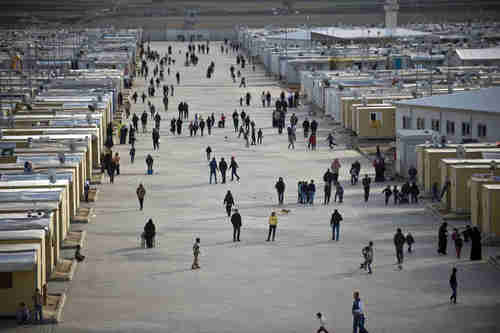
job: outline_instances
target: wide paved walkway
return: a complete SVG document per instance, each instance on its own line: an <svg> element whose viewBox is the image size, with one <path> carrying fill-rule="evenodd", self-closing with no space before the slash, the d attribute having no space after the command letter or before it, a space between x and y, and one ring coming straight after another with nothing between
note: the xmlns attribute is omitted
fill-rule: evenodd
<svg viewBox="0 0 500 333"><path fill-rule="evenodd" d="M136 164L129 164L128 147L120 145L122 175L117 177L114 185L103 185L96 208L97 222L88 226L87 260L80 265L70 286L62 323L57 326L43 326L40 330L62 332L218 332L314 332L318 327L314 314L319 311L325 313L330 332L351 332L352 290L360 290L367 314L367 327L370 332L498 332L500 303L499 272L484 262L473 263L453 258L451 243L448 257L438 257L436 251L437 221L425 212L422 206L385 207L379 185L372 187L373 196L366 205L362 200L362 188L347 184L348 165L358 158L369 171L369 163L353 151L329 151L324 140L330 125L320 118L320 147L318 152L307 152L300 138L295 151L288 151L286 135L280 136L271 127L271 110L260 108L260 93L266 89L276 97L281 90L258 66L254 73L248 65L244 72L250 87L242 90L229 80L229 65L235 62L234 56L219 55L220 44L212 42L210 56L201 55L198 67L181 66L187 44L178 43L174 46L182 84L175 87L175 97L170 99L170 111L162 114L161 151L153 153L157 166L155 176L145 176L144 156L152 150L150 134L138 138ZM231 128L215 129L212 136L189 137L186 124L182 136L173 137L168 133L170 119L176 114L179 101L189 102L191 120L197 112L205 117L213 111L218 119L222 111L229 118L236 107L240 111L238 100L247 90L254 96L252 107L244 108L264 131L264 144L246 149L242 139L237 139ZM205 147L211 145L217 158L235 156L240 164L241 183L209 185ZM322 175L334 157L339 157L344 167L342 177L345 187L345 203L322 206ZM287 187L285 200L289 215L280 215L276 242L266 242L268 216L276 206L274 184L279 176L284 177ZM412 232L416 240L414 253L406 256L403 271L396 270L392 237L397 226ZM222 204L227 189L232 191L243 218L241 242L232 243L232 228ZM316 203L312 208L296 205L296 181L312 179L319 185ZM140 250L138 237L148 217L154 219L159 235L159 248ZM369 275L359 269L361 250L371 239L375 244L374 275ZM336 207L344 215L339 242L330 241L329 216ZM455 264L459 270L459 296L457 305L449 305L449 273ZM201 270L191 271L193 239L201 237ZM144 211L139 211L135 191L139 182L144 182L147 192ZM206 68L212 59L216 63L214 79L205 79ZM167 50L167 42L152 45L163 53ZM133 111L142 112L144 104L136 104ZM297 109L300 124L306 115ZM161 107L161 97L155 97L154 104ZM173 71L168 83L174 81Z"/></svg>

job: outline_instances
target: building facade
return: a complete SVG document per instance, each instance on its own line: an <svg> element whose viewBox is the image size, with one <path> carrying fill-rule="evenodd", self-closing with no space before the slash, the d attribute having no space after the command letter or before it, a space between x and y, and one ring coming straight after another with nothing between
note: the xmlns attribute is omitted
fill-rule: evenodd
<svg viewBox="0 0 500 333"><path fill-rule="evenodd" d="M500 99L500 88L496 87L474 91L428 97L412 100L397 102L396 129L415 130L433 130L441 136L445 136L448 141L459 143L466 141L491 142L500 141L500 105L496 105Z"/></svg>

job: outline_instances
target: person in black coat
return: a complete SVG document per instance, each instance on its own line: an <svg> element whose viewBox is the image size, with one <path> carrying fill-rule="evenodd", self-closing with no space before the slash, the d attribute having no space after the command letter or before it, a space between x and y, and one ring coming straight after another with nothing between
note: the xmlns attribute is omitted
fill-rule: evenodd
<svg viewBox="0 0 500 333"><path fill-rule="evenodd" d="M149 219L147 223L146 223L144 227L144 231L143 236L146 242L146 247L148 248L152 248L153 246L153 241L156 233L155 226L152 220L153 219Z"/></svg>
<svg viewBox="0 0 500 333"><path fill-rule="evenodd" d="M221 174L223 184L226 183L226 173L228 168L228 164L227 163L224 159L223 157L222 157L219 163L219 170Z"/></svg>
<svg viewBox="0 0 500 333"><path fill-rule="evenodd" d="M473 227L471 232L470 233L471 245L471 249L470 260L480 260L482 259L481 246L481 233L477 227Z"/></svg>
<svg viewBox="0 0 500 333"><path fill-rule="evenodd" d="M278 201L280 205L282 205L284 200L285 183L284 182L282 177L279 177L279 179L275 185L275 187L277 191L278 197Z"/></svg>
<svg viewBox="0 0 500 333"><path fill-rule="evenodd" d="M236 208L235 211L231 218L231 222L233 226L233 242L240 241L240 231L242 224L242 220L241 215L240 215L238 210Z"/></svg>
<svg viewBox="0 0 500 333"><path fill-rule="evenodd" d="M339 213L337 209L336 208L332 214L330 221L330 224L332 228L332 240L336 240L337 241L339 240L340 228L340 223L343 219L342 215Z"/></svg>
<svg viewBox="0 0 500 333"><path fill-rule="evenodd" d="M370 187L371 181L370 176L369 178L366 174L362 181L362 183L364 191L364 201L367 202L369 198L370 191Z"/></svg>
<svg viewBox="0 0 500 333"><path fill-rule="evenodd" d="M235 203L234 204L234 199L230 190L228 190L224 199L223 203L225 206L228 217L232 216L231 215L231 211L232 207Z"/></svg>
<svg viewBox="0 0 500 333"><path fill-rule="evenodd" d="M440 226L438 234L438 253L441 254L446 255L447 253L447 223L445 222Z"/></svg>

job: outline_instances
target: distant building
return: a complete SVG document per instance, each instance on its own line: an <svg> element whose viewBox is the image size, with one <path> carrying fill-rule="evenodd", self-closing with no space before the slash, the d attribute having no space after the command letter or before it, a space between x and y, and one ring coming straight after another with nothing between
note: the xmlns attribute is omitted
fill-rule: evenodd
<svg viewBox="0 0 500 333"><path fill-rule="evenodd" d="M352 42L350 41L359 42L373 42L377 40L384 39L409 38L424 38L432 36L431 33L395 27L396 28L343 28L334 27L330 28L320 28L314 29L311 33L311 39L324 42Z"/></svg>
<svg viewBox="0 0 500 333"><path fill-rule="evenodd" d="M385 5L384 3L385 17L385 27L389 29L393 29L397 27L397 20L398 16L399 6L398 0L386 0Z"/></svg>
<svg viewBox="0 0 500 333"><path fill-rule="evenodd" d="M445 95L436 95L417 99L394 102L397 107L396 118L396 129L429 129L434 131L454 142L473 140L484 142L500 141L500 102L500 86L473 91L469 91Z"/></svg>
<svg viewBox="0 0 500 333"><path fill-rule="evenodd" d="M474 66L478 65L491 66L500 66L500 47L495 48L471 49L456 49L455 53L452 55L451 64L457 66Z"/></svg>

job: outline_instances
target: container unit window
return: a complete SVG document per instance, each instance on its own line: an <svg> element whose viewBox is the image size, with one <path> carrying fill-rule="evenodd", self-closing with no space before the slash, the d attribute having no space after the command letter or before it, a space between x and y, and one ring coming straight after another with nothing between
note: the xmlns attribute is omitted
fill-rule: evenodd
<svg viewBox="0 0 500 333"><path fill-rule="evenodd" d="M417 129L425 129L425 118L417 118Z"/></svg>
<svg viewBox="0 0 500 333"><path fill-rule="evenodd" d="M407 116L403 116L402 119L402 123L403 129L410 129L411 127L411 118Z"/></svg>
<svg viewBox="0 0 500 333"><path fill-rule="evenodd" d="M454 135L455 133L455 122L451 121L447 121L446 126L446 133L449 135Z"/></svg>
<svg viewBox="0 0 500 333"><path fill-rule="evenodd" d="M13 273L11 272L0 272L0 289L8 289L13 288Z"/></svg>
<svg viewBox="0 0 500 333"><path fill-rule="evenodd" d="M433 130L437 132L440 132L440 120L438 119L432 119L431 124L432 131Z"/></svg>
<svg viewBox="0 0 500 333"><path fill-rule="evenodd" d="M382 125L382 116L381 112L370 112L370 126L374 128L380 128Z"/></svg>
<svg viewBox="0 0 500 333"><path fill-rule="evenodd" d="M486 137L487 135L487 126L484 124L478 124L478 137Z"/></svg>
<svg viewBox="0 0 500 333"><path fill-rule="evenodd" d="M470 123L466 122L462 122L462 136L470 136L471 132L471 127Z"/></svg>

